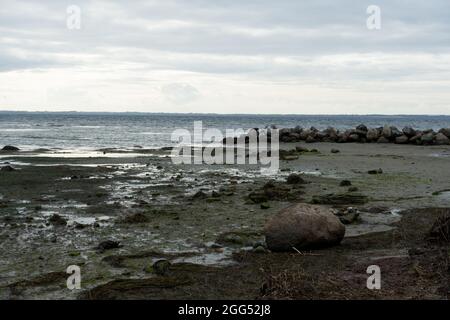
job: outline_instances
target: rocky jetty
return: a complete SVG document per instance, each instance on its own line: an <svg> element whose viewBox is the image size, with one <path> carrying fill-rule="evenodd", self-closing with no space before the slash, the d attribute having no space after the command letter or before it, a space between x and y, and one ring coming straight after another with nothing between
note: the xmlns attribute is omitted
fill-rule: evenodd
<svg viewBox="0 0 450 320"><path fill-rule="evenodd" d="M436 132L432 129L424 130L417 130L409 126L405 127L401 130L394 126L385 125L384 127L370 128L363 124L355 128L345 129L337 129L333 127L329 127L323 130L320 130L314 127L308 128L303 128L299 126L292 128L283 128L279 129L279 136L280 142L297 142L304 141L308 143L321 142L349 143L353 142L360 143L389 143L402 144L425 145L450 145L450 128L443 128ZM270 138L272 129L256 130L259 135L266 134ZM235 144L239 141L235 136L234 142ZM247 136L244 142L248 143L249 140ZM224 141L225 144L227 138Z"/></svg>

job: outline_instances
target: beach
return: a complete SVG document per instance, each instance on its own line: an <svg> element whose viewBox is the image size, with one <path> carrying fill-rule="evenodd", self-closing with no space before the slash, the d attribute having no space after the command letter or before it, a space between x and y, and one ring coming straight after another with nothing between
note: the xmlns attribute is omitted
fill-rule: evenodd
<svg viewBox="0 0 450 320"><path fill-rule="evenodd" d="M253 165L174 165L168 148L102 149L89 152L68 152L49 150L1 151L0 166L11 166L16 170L0 172L1 244L0 299L44 298L65 299L225 299L331 299L364 298L389 299L444 299L448 293L448 247L426 241L428 232L438 217L449 212L450 188L447 174L450 170L450 147L387 144L342 143L280 143L281 150L299 149L298 159L280 160L280 171L272 176L261 175L258 167ZM345 236L340 245L318 250L271 252L264 245L263 227L277 212L294 203L313 203L342 210L357 208L357 217L344 213ZM370 290L366 288L367 266L377 264L383 270L381 290ZM68 290L66 268L71 265L81 266L81 290ZM284 192L280 197L257 200L254 196L270 181ZM301 184L287 184L287 178L296 173L304 180ZM155 265L157 261L167 262L170 267L159 273Z"/></svg>

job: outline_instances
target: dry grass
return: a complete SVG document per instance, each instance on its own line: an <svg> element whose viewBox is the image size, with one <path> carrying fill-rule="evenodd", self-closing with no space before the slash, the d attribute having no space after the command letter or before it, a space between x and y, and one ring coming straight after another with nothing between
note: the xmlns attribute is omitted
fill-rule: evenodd
<svg viewBox="0 0 450 320"><path fill-rule="evenodd" d="M427 235L427 240L437 243L449 243L450 241L450 215L446 214L437 218L437 219L433 224L430 230Z"/></svg>

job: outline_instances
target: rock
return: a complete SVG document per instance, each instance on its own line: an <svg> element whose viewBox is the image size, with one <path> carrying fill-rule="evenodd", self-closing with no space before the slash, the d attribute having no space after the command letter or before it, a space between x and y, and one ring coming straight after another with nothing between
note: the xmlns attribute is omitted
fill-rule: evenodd
<svg viewBox="0 0 450 320"><path fill-rule="evenodd" d="M416 132L416 136L415 134L414 136L410 138L410 142L413 143L420 144L421 142L421 138L423 134L422 132Z"/></svg>
<svg viewBox="0 0 450 320"><path fill-rule="evenodd" d="M76 222L74 224L74 228L79 230L84 229L89 225L85 224L84 224Z"/></svg>
<svg viewBox="0 0 450 320"><path fill-rule="evenodd" d="M358 125L356 128L356 130L359 134L359 132L364 135L366 135L366 134L368 131L368 129L366 125L362 124Z"/></svg>
<svg viewBox="0 0 450 320"><path fill-rule="evenodd" d="M255 203L263 203L268 201L269 199L265 192L261 191L253 191L255 192L251 192L248 197L249 197L249 199Z"/></svg>
<svg viewBox="0 0 450 320"><path fill-rule="evenodd" d="M367 132L366 137L368 141L377 141L379 138L379 134L377 129L369 129Z"/></svg>
<svg viewBox="0 0 450 320"><path fill-rule="evenodd" d="M61 216L57 214L53 214L49 219L48 221L53 225L56 226L63 226L67 225L67 220Z"/></svg>
<svg viewBox="0 0 450 320"><path fill-rule="evenodd" d="M158 275L163 276L169 271L171 264L168 260L164 259L160 259L162 260L159 260L154 263L153 262L152 268L153 272Z"/></svg>
<svg viewBox="0 0 450 320"><path fill-rule="evenodd" d="M300 140L306 140L309 135L310 135L311 131L308 129L304 130L300 133Z"/></svg>
<svg viewBox="0 0 450 320"><path fill-rule="evenodd" d="M14 146L6 145L8 146L5 146L1 149L4 151L19 151L20 149Z"/></svg>
<svg viewBox="0 0 450 320"><path fill-rule="evenodd" d="M237 231L231 231L225 232L219 235L216 240L216 243L221 245L228 246L253 246L257 242L263 240L262 236L260 232L241 230Z"/></svg>
<svg viewBox="0 0 450 320"><path fill-rule="evenodd" d="M396 138L402 136L403 134L404 133L397 128L398 127L392 126L391 129L392 138Z"/></svg>
<svg viewBox="0 0 450 320"><path fill-rule="evenodd" d="M296 152L303 153L309 152L309 149L306 148L301 146L296 146L295 148Z"/></svg>
<svg viewBox="0 0 450 320"><path fill-rule="evenodd" d="M279 152L279 154L280 160L284 160L288 161L291 160L295 160L299 158L298 152L295 150L297 149L287 150L280 149Z"/></svg>
<svg viewBox="0 0 450 320"><path fill-rule="evenodd" d="M395 138L395 143L398 144L404 144L408 143L409 139L406 135L402 135Z"/></svg>
<svg viewBox="0 0 450 320"><path fill-rule="evenodd" d="M323 133L325 134L326 138L326 140L331 141L336 141L338 138L338 133L336 129L332 127L327 127L329 128L325 129Z"/></svg>
<svg viewBox="0 0 450 320"><path fill-rule="evenodd" d="M331 149L331 153L335 154L340 152L340 150L336 149Z"/></svg>
<svg viewBox="0 0 450 320"><path fill-rule="evenodd" d="M279 158L282 160L289 161L290 161L299 159L299 156L297 155L287 155Z"/></svg>
<svg viewBox="0 0 450 320"><path fill-rule="evenodd" d="M359 194L342 193L344 194L335 194L319 195L313 196L312 201L310 201L314 204L335 205L344 205L363 204L368 201L367 196Z"/></svg>
<svg viewBox="0 0 450 320"><path fill-rule="evenodd" d="M380 169L369 170L368 173L369 174L375 175L378 174L382 174L383 172L383 171L380 167Z"/></svg>
<svg viewBox="0 0 450 320"><path fill-rule="evenodd" d="M2 167L1 166L0 171L6 172L9 172L16 171L16 169L9 165L7 165Z"/></svg>
<svg viewBox="0 0 450 320"><path fill-rule="evenodd" d="M422 135L421 140L421 142L425 145L429 145L433 144L435 137L434 132L429 132Z"/></svg>
<svg viewBox="0 0 450 320"><path fill-rule="evenodd" d="M213 198L217 198L221 197L221 194L218 192L214 190L215 191L212 191L211 195Z"/></svg>
<svg viewBox="0 0 450 320"><path fill-rule="evenodd" d="M203 199L207 198L207 196L204 192L200 190L201 191L196 192L192 197L192 199Z"/></svg>
<svg viewBox="0 0 450 320"><path fill-rule="evenodd" d="M343 209L339 211L336 215L343 224L350 224L357 221L359 217L359 213L357 209L356 208L348 207L350 208Z"/></svg>
<svg viewBox="0 0 450 320"><path fill-rule="evenodd" d="M265 253L268 251L262 246L258 246L252 250L254 251L252 252L257 253Z"/></svg>
<svg viewBox="0 0 450 320"><path fill-rule="evenodd" d="M382 136L385 138L389 140L392 136L392 130L390 126L386 125L383 128L382 132Z"/></svg>
<svg viewBox="0 0 450 320"><path fill-rule="evenodd" d="M377 141L377 143L387 143L391 142L385 137L384 136L380 137Z"/></svg>
<svg viewBox="0 0 450 320"><path fill-rule="evenodd" d="M402 129L403 134L407 136L409 138L410 138L416 135L416 129L415 131L412 127L408 127L408 126Z"/></svg>
<svg viewBox="0 0 450 320"><path fill-rule="evenodd" d="M287 180L286 180L288 184L304 184L305 182L303 178L302 178L300 174L295 173L291 173L287 178Z"/></svg>
<svg viewBox="0 0 450 320"><path fill-rule="evenodd" d="M438 133L435 138L435 144L438 145L446 145L450 144L450 140L447 136L442 133Z"/></svg>
<svg viewBox="0 0 450 320"><path fill-rule="evenodd" d="M348 136L348 140L351 142L358 142L360 138L360 136L358 134L354 133L353 133Z"/></svg>
<svg viewBox="0 0 450 320"><path fill-rule="evenodd" d="M358 191L358 188L353 186L349 188L348 187L348 192L354 192Z"/></svg>
<svg viewBox="0 0 450 320"><path fill-rule="evenodd" d="M352 185L351 181L347 180L342 180L339 185L342 186L350 186Z"/></svg>
<svg viewBox="0 0 450 320"><path fill-rule="evenodd" d="M310 205L306 204L296 204L282 210L267 222L264 231L268 248L273 251L289 251L325 247L339 244L343 238L345 233L345 227L334 214L334 210L323 206Z"/></svg>
<svg viewBox="0 0 450 320"><path fill-rule="evenodd" d="M103 252L107 250L119 248L121 247L120 242L115 241L111 240L107 240L102 242L95 248L101 252Z"/></svg>
<svg viewBox="0 0 450 320"><path fill-rule="evenodd" d="M143 213L139 212L138 213L130 214L125 217L122 221L122 223L132 224L137 223L145 223L149 222L149 218Z"/></svg>
<svg viewBox="0 0 450 320"><path fill-rule="evenodd" d="M439 134L440 133L444 134L447 138L450 138L450 128L443 128L439 130Z"/></svg>
<svg viewBox="0 0 450 320"><path fill-rule="evenodd" d="M310 135L306 138L305 142L308 143L313 143L318 141L311 135Z"/></svg>
<svg viewBox="0 0 450 320"><path fill-rule="evenodd" d="M270 207L270 205L266 202L264 202L260 204L260 208L263 209L269 209Z"/></svg>

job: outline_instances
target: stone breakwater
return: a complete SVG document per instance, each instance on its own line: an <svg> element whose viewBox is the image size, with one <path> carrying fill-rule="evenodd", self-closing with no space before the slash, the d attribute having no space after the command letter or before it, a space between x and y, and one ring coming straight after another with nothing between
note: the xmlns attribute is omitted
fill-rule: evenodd
<svg viewBox="0 0 450 320"><path fill-rule="evenodd" d="M321 142L349 143L353 142L364 143L390 143L403 144L426 145L450 145L450 128L443 128L436 132L432 129L426 130L417 130L411 127L405 127L401 130L394 126L385 125L384 127L370 128L362 124L354 128L342 130L332 127L322 130L312 127L308 129L298 126L294 128L285 128L279 129L279 138L281 142L297 142L304 141L308 143ZM259 135L266 134L270 136L270 130L263 130L255 129ZM247 136L245 141L247 144L249 140ZM234 142L237 143L237 138L234 138ZM227 138L223 139L225 144Z"/></svg>
<svg viewBox="0 0 450 320"><path fill-rule="evenodd" d="M369 143L387 143L406 144L429 145L450 145L450 128L444 128L436 132L432 129L426 130L416 130L411 127L405 127L401 130L394 126L388 126L373 128L369 128L364 125L360 125L355 128L343 130L338 130L332 127L326 129L321 131L313 127L306 129L300 127L292 128L284 128L279 130L280 141L285 142L292 142L303 141L311 143L314 142L329 142L346 143L350 142Z"/></svg>

